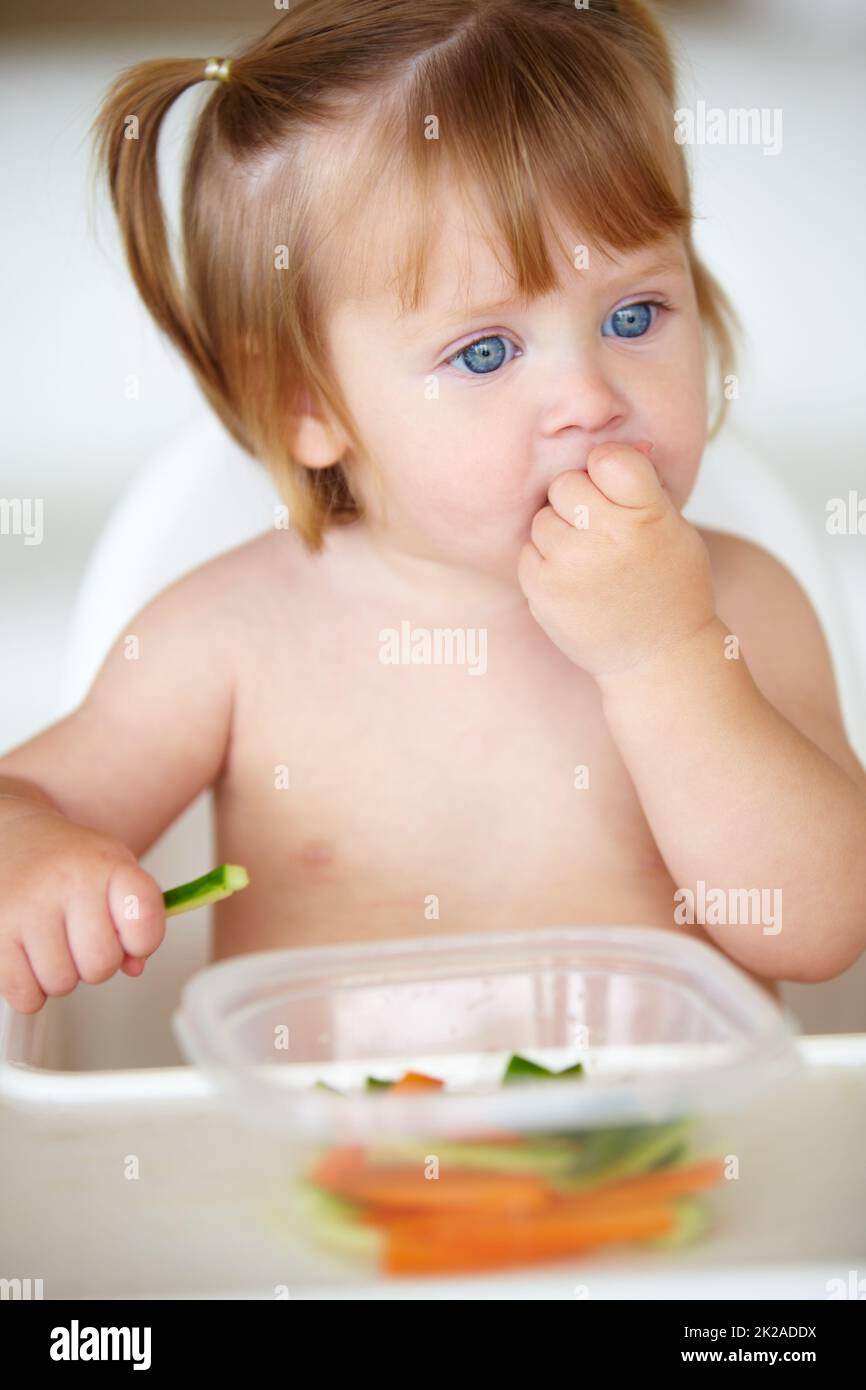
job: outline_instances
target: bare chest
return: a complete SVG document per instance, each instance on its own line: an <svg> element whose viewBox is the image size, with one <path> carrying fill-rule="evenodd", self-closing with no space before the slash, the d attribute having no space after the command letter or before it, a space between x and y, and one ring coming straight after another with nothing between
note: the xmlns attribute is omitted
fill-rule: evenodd
<svg viewBox="0 0 866 1390"><path fill-rule="evenodd" d="M465 931L585 922L672 924L674 886L661 859L624 764L608 732L596 686L544 642L530 653L492 646L486 671L473 675L464 664L382 664L378 645L357 632L315 658L261 651L247 665L248 676L239 688L230 765L217 797L220 856L247 864L252 888L219 911L217 952L402 935L428 930Z"/></svg>
<svg viewBox="0 0 866 1390"><path fill-rule="evenodd" d="M568 662L531 623L518 644L491 632L483 673L472 674L468 663L381 661L382 613L342 599L322 608L323 585L314 581L298 597L287 625L280 606L253 604L237 636L237 686L231 743L223 777L215 790L218 859L247 865L251 887L216 907L214 958L280 947L570 924L632 924L668 928L711 942L703 927L673 924L675 886L658 851L626 767L608 730L596 684ZM279 592L275 574L254 574L257 595ZM721 537L703 532L716 560ZM754 975L756 982L777 998L778 986ZM716 575L723 612L728 591ZM396 626L403 614L395 612L384 620Z"/></svg>

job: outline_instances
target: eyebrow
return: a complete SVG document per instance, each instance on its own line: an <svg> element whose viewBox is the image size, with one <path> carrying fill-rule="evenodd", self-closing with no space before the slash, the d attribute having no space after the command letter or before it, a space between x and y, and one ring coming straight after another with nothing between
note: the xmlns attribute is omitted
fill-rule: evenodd
<svg viewBox="0 0 866 1390"><path fill-rule="evenodd" d="M407 335L414 340L436 330L448 331L451 325L457 326L465 320L489 316L528 302L510 297L482 304L469 305L441 318L431 316L429 320L423 320ZM681 255L669 253L633 270L612 271L607 281L609 285L647 279L654 275L673 272L686 273L686 265Z"/></svg>

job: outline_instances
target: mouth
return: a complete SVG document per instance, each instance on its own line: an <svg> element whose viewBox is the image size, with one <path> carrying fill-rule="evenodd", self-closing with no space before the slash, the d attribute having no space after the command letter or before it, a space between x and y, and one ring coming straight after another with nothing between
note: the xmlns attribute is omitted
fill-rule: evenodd
<svg viewBox="0 0 866 1390"><path fill-rule="evenodd" d="M648 440L632 441L621 440L617 441L599 441L599 443L624 444L644 454L653 464L658 475L657 460L652 456L653 443ZM540 494L532 515L549 503L548 489L544 489ZM573 464L568 468L560 471L588 472L588 455L582 462ZM659 482L662 488L667 490L665 483L659 474Z"/></svg>

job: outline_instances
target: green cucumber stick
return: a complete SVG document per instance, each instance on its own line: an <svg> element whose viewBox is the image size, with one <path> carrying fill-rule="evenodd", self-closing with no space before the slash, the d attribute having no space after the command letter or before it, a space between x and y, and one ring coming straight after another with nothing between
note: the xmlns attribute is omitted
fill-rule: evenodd
<svg viewBox="0 0 866 1390"><path fill-rule="evenodd" d="M246 869L242 866L224 864L196 879L163 892L166 917L198 908L207 904L222 900L248 885L249 879Z"/></svg>

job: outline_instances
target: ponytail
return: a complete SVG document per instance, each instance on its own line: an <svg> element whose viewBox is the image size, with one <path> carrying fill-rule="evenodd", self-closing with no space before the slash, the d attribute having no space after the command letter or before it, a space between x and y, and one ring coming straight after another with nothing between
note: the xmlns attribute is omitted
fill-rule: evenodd
<svg viewBox="0 0 866 1390"><path fill-rule="evenodd" d="M208 71L205 59L144 60L122 71L110 86L91 128L95 158L92 173L106 179L120 229L125 256L138 291L154 319L187 360L210 401L225 404L228 388L218 359L209 344L204 326L193 317L186 295L180 287L170 252L158 178L158 140L163 121L171 106L183 92L208 76L222 76L217 70Z"/></svg>

